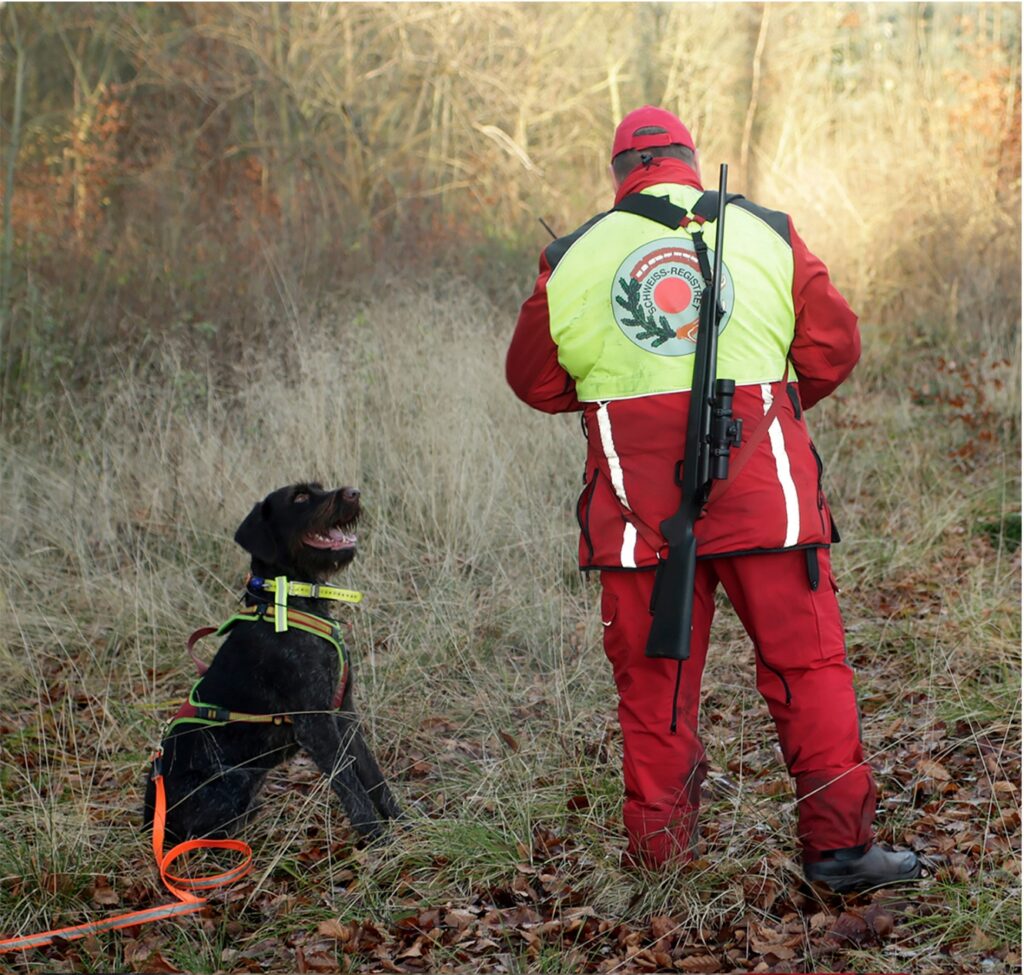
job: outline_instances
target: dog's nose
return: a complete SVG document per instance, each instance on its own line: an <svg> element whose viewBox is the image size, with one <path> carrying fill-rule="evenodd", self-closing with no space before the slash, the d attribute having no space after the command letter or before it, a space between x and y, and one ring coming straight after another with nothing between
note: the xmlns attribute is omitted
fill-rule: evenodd
<svg viewBox="0 0 1024 975"><path fill-rule="evenodd" d="M345 502L352 503L358 501L361 492L355 488L348 487L342 490L342 497Z"/></svg>

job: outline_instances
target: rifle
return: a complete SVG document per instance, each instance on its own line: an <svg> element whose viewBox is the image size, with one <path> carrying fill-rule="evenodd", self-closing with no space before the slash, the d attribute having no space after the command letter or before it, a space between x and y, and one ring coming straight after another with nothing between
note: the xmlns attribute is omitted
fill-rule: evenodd
<svg viewBox="0 0 1024 975"><path fill-rule="evenodd" d="M731 419L735 381L716 378L718 326L723 313L720 303L727 174L727 164L721 164L720 175L713 276L708 266L706 246L699 231L692 234L705 285L702 295L684 454L681 473L677 464L676 479L683 497L676 513L659 525L669 547L667 557L658 563L651 605L652 625L644 653L649 657L674 659L680 662L689 658L696 563L696 538L693 529L707 500L713 479L727 479L730 449L741 441L742 420Z"/></svg>

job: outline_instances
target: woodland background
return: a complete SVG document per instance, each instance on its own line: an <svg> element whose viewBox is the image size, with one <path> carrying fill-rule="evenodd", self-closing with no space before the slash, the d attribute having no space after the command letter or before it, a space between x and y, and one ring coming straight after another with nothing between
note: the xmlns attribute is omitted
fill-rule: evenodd
<svg viewBox="0 0 1024 975"><path fill-rule="evenodd" d="M164 901L137 817L146 757L191 680L182 641L195 628L229 616L246 566L230 535L253 501L281 483L310 476L361 486L370 514L357 563L342 579L368 596L350 617L360 705L379 754L411 816L411 828L378 848L360 849L320 777L301 759L273 776L264 813L244 831L255 848L256 871L196 917L0 959L10 971L997 972L1020 970L1020 6L1013 4L6 4L2 9L0 313L0 937L67 924ZM538 216L564 234L608 203L607 150L617 119L645 101L674 110L691 126L707 173L729 161L732 190L787 212L861 316L865 355L850 382L809 416L844 542L834 550L870 758L880 782L880 839L931 855L933 876L918 890L826 900L801 889L793 837L794 799L753 681L749 641L723 603L705 684L704 727L712 765L696 865L640 876L621 867L619 747L612 684L600 647L595 587L575 572L574 502L583 450L574 418L533 415L504 388L503 352L547 237Z"/></svg>

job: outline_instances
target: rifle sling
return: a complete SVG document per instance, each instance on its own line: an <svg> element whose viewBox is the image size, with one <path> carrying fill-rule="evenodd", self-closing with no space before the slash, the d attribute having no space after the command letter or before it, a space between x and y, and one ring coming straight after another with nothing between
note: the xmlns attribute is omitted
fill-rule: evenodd
<svg viewBox="0 0 1024 975"><path fill-rule="evenodd" d="M688 214L687 210L671 203L667 197L659 197L642 193L636 193L625 196L613 209L620 212L625 212L644 217L672 229L677 229Z"/></svg>
<svg viewBox="0 0 1024 975"><path fill-rule="evenodd" d="M714 483L705 503L705 507L714 501L719 500L735 482L757 447L767 434L771 424L780 412L788 382L789 365L788 358L783 379L780 394L773 397L773 402L747 441L740 449L736 456L730 460L729 475L726 479Z"/></svg>
<svg viewBox="0 0 1024 975"><path fill-rule="evenodd" d="M689 214L686 209L671 203L667 197L641 193L633 193L625 197L614 206L613 211L625 212L644 217L659 223L671 229L676 229ZM700 222L714 220L717 215L719 194L717 190L706 190L694 205L692 213ZM726 205L743 198L742 194L727 194Z"/></svg>
<svg viewBox="0 0 1024 975"><path fill-rule="evenodd" d="M694 205L693 214L700 219L713 221L717 216L719 194L718 190L706 190ZM737 200L745 199L741 194L726 193L726 206Z"/></svg>

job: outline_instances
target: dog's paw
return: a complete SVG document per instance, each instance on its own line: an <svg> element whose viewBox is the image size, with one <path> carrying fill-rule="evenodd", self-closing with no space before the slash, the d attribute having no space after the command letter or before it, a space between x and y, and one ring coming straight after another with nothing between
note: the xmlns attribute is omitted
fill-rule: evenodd
<svg viewBox="0 0 1024 975"><path fill-rule="evenodd" d="M365 819L361 821L350 821L353 828L358 835L358 842L367 843L372 843L384 837L388 832L388 822L375 817L372 819Z"/></svg>

